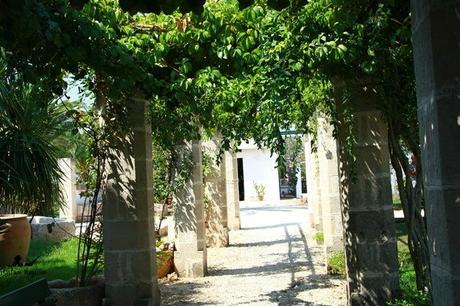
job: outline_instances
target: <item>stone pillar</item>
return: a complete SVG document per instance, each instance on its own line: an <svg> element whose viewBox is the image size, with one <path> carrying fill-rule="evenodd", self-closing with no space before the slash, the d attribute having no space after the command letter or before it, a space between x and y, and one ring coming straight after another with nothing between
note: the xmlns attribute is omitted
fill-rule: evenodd
<svg viewBox="0 0 460 306"><path fill-rule="evenodd" d="M460 305L460 235L458 223L460 219L460 65L459 57L460 53L460 1L420 1L412 1L413 39L419 124L421 144L426 216L429 241L433 305Z"/></svg>
<svg viewBox="0 0 460 306"><path fill-rule="evenodd" d="M174 201L175 213L174 213L176 237L175 242L176 249L174 261L177 271L180 277L203 277L207 272L206 236L204 219L203 186L202 159L202 148L200 140L191 142L184 142L184 144L177 147L178 158L183 160L188 159L192 160L191 172L182 189L177 193Z"/></svg>
<svg viewBox="0 0 460 306"><path fill-rule="evenodd" d="M209 247L226 247L229 243L229 238L227 220L226 171L226 159L224 158L217 165L216 158L218 157L220 148L220 139L213 139L203 143L203 152L209 155L210 168L204 177L205 189L205 202L206 234L206 245Z"/></svg>
<svg viewBox="0 0 460 306"><path fill-rule="evenodd" d="M296 198L299 199L301 198L302 194L302 177L301 172L299 168L297 168L297 172L298 170L296 177L297 177L296 190Z"/></svg>
<svg viewBox="0 0 460 306"><path fill-rule="evenodd" d="M310 216L310 222L311 228L315 231L322 232L322 227L321 196L320 188L319 171L319 162L317 153L312 151L311 142L310 136L307 136L305 143L305 159L307 182L307 193L308 205Z"/></svg>
<svg viewBox="0 0 460 306"><path fill-rule="evenodd" d="M120 127L120 131L113 133L111 141L113 147L108 165L108 173L106 190L103 199L103 213L105 294L104 305L116 306L133 305L160 305L160 294L157 286L156 271L156 259L154 237L154 225L153 202L151 126L147 119L148 109L148 101L138 98L134 98L129 101L127 127Z"/></svg>
<svg viewBox="0 0 460 306"><path fill-rule="evenodd" d="M63 206L60 208L59 215L60 218L65 218L69 219L76 220L77 215L76 196L76 184L75 163L72 159L68 158L62 158L58 160L59 169L62 171L62 176L60 182L60 189L62 193L63 199Z"/></svg>
<svg viewBox="0 0 460 306"><path fill-rule="evenodd" d="M332 251L343 250L343 237L342 216L340 203L339 174L337 154L337 142L333 135L333 128L326 117L318 117L318 134L317 138L318 144L318 156L320 168L321 204L324 239L324 243L326 254L326 258Z"/></svg>
<svg viewBox="0 0 460 306"><path fill-rule="evenodd" d="M237 155L233 152L224 152L225 165L226 187L228 218L228 226L229 230L239 230L241 226L240 223L239 191L238 180Z"/></svg>
<svg viewBox="0 0 460 306"><path fill-rule="evenodd" d="M397 241L395 231L391 191L390 165L387 138L387 124L383 121L381 113L375 109L376 97L372 88L363 86L356 86L352 92L354 119L352 127L355 141L352 149L356 157L355 162L346 153L346 138L348 129L346 121L341 117L343 110L340 97L336 99L339 118L339 142L341 185L341 201L343 212L348 288L348 296L350 305L384 305L388 301L400 295L397 250ZM341 91L336 86L336 92Z"/></svg>

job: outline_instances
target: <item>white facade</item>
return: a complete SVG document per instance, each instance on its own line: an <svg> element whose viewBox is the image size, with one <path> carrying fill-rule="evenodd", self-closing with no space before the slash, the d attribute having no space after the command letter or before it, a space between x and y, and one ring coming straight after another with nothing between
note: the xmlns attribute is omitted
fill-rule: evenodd
<svg viewBox="0 0 460 306"><path fill-rule="evenodd" d="M270 151L265 149L259 150L253 142L248 144L244 143L239 148L241 151L237 153L237 158L242 158L243 162L244 187L245 201L257 201L257 194L254 187L254 181L258 184L264 184L266 187L264 201L276 203L280 201L279 181L278 170L276 167L276 161L277 155L270 156Z"/></svg>

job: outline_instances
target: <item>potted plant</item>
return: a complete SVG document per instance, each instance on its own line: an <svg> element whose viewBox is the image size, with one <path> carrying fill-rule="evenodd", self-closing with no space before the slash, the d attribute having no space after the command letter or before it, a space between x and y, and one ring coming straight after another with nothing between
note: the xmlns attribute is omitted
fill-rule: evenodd
<svg viewBox="0 0 460 306"><path fill-rule="evenodd" d="M259 184L255 182L254 183L254 188L256 192L258 200L261 201L265 200L264 199L266 188L267 187L263 184Z"/></svg>
<svg viewBox="0 0 460 306"><path fill-rule="evenodd" d="M26 215L52 215L58 210L61 197L59 187L60 172L57 160L58 150L52 143L57 138L64 115L63 111L58 111L55 104L46 100L38 86L34 86L18 81L7 81L0 77L0 222L4 224L0 239L0 266L15 264L20 264L27 259L28 252L31 236L31 229Z"/></svg>

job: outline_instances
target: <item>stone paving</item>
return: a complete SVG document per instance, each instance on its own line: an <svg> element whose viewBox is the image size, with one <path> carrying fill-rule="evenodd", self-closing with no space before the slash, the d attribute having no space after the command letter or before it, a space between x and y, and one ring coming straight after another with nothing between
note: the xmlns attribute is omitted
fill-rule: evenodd
<svg viewBox="0 0 460 306"><path fill-rule="evenodd" d="M326 275L322 248L316 245L308 236L308 210L302 206L280 204L275 206L256 204L247 205L241 204L241 231L230 231L230 246L226 248L208 248L208 275L204 278L184 279L174 282L160 280L160 287L163 305L335 305L346 305L346 292L344 280Z"/></svg>

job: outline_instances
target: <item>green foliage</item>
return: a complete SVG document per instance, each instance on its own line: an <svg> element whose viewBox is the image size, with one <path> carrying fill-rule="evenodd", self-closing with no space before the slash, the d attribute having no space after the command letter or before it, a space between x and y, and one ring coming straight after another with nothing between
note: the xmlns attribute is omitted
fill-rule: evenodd
<svg viewBox="0 0 460 306"><path fill-rule="evenodd" d="M327 273L333 275L339 275L345 278L346 276L345 254L344 251L336 251L334 252L328 256L327 269Z"/></svg>
<svg viewBox="0 0 460 306"><path fill-rule="evenodd" d="M285 151L284 155L280 158L283 162L279 164L279 174L281 178L287 178L290 188L295 190L297 183L298 178L297 175L304 162L305 155L304 154L304 147L302 137L298 136L287 136L285 139Z"/></svg>
<svg viewBox="0 0 460 306"><path fill-rule="evenodd" d="M208 175L212 174L215 164L216 160L216 156L211 152L208 151L210 150L203 149L202 156L202 163L203 175L203 179L205 179Z"/></svg>
<svg viewBox="0 0 460 306"><path fill-rule="evenodd" d="M317 232L316 232L313 238L317 241L316 242L321 244L324 243L324 233L320 231L319 231Z"/></svg>
<svg viewBox="0 0 460 306"><path fill-rule="evenodd" d="M399 210L403 209L402 208L402 206L400 198L393 198L393 208Z"/></svg>
<svg viewBox="0 0 460 306"><path fill-rule="evenodd" d="M150 12L159 13L164 12L170 14L176 10L180 10L180 12L185 13L191 11L198 13L202 11L205 0L158 0L154 1L132 0L121 0L120 4L123 9L134 13L139 12Z"/></svg>
<svg viewBox="0 0 460 306"><path fill-rule="evenodd" d="M171 196L172 190L172 163L172 154L171 150L165 149L154 145L153 154L152 152L153 160L153 176L154 198L155 203L163 203L165 199Z"/></svg>
<svg viewBox="0 0 460 306"><path fill-rule="evenodd" d="M66 120L65 111L61 108L36 86L19 81L1 81L0 88L0 181L0 210L10 213L24 213L34 215L47 215L52 216L56 214L61 203L61 195L59 187L59 182L61 175L57 160L60 154L58 147L52 142L63 134L63 125Z"/></svg>
<svg viewBox="0 0 460 306"><path fill-rule="evenodd" d="M190 8L179 5L185 1L161 2L152 1L146 11L140 1L124 1L106 0L75 1L3 0L0 11L0 47L7 60L9 74L19 71L29 80L35 81L46 77L44 87L60 95L65 88L64 73L70 73L85 81L89 90L95 91L101 80L106 84L108 102L106 118L123 126L127 100L138 89L150 102L150 115L155 143L162 148L170 149L184 139L198 139L202 130L222 133L224 150L252 137L259 146L264 146L280 156L280 165L284 162L286 142L280 131L294 127L304 133L315 133L317 112L324 113L343 135L341 147L343 155L349 159L346 165L353 169L355 139L353 133L353 92L357 87L377 91L378 105L398 143L415 152L419 149L418 141L410 27L409 2L352 0L329 0L291 1L290 7L287 1L209 1L200 9L186 14ZM160 156L157 162L159 168L156 182L161 198L171 190L165 184L167 171L160 173L162 166L166 169L167 159ZM139 9L148 13L134 14ZM337 109L336 103L341 102L341 109ZM182 10L172 12L178 5ZM343 87L337 92L338 83Z"/></svg>
<svg viewBox="0 0 460 306"><path fill-rule="evenodd" d="M253 183L255 191L256 191L257 195L259 198L263 198L265 196L266 186L266 185L261 183L257 183L254 181Z"/></svg>
<svg viewBox="0 0 460 306"><path fill-rule="evenodd" d="M155 144L153 148L153 176L154 198L155 202L160 203L164 203L166 199L175 195L175 193L183 188L186 181L190 176L192 171L193 163L191 156L183 159L179 159L175 147L171 148L165 148Z"/></svg>

